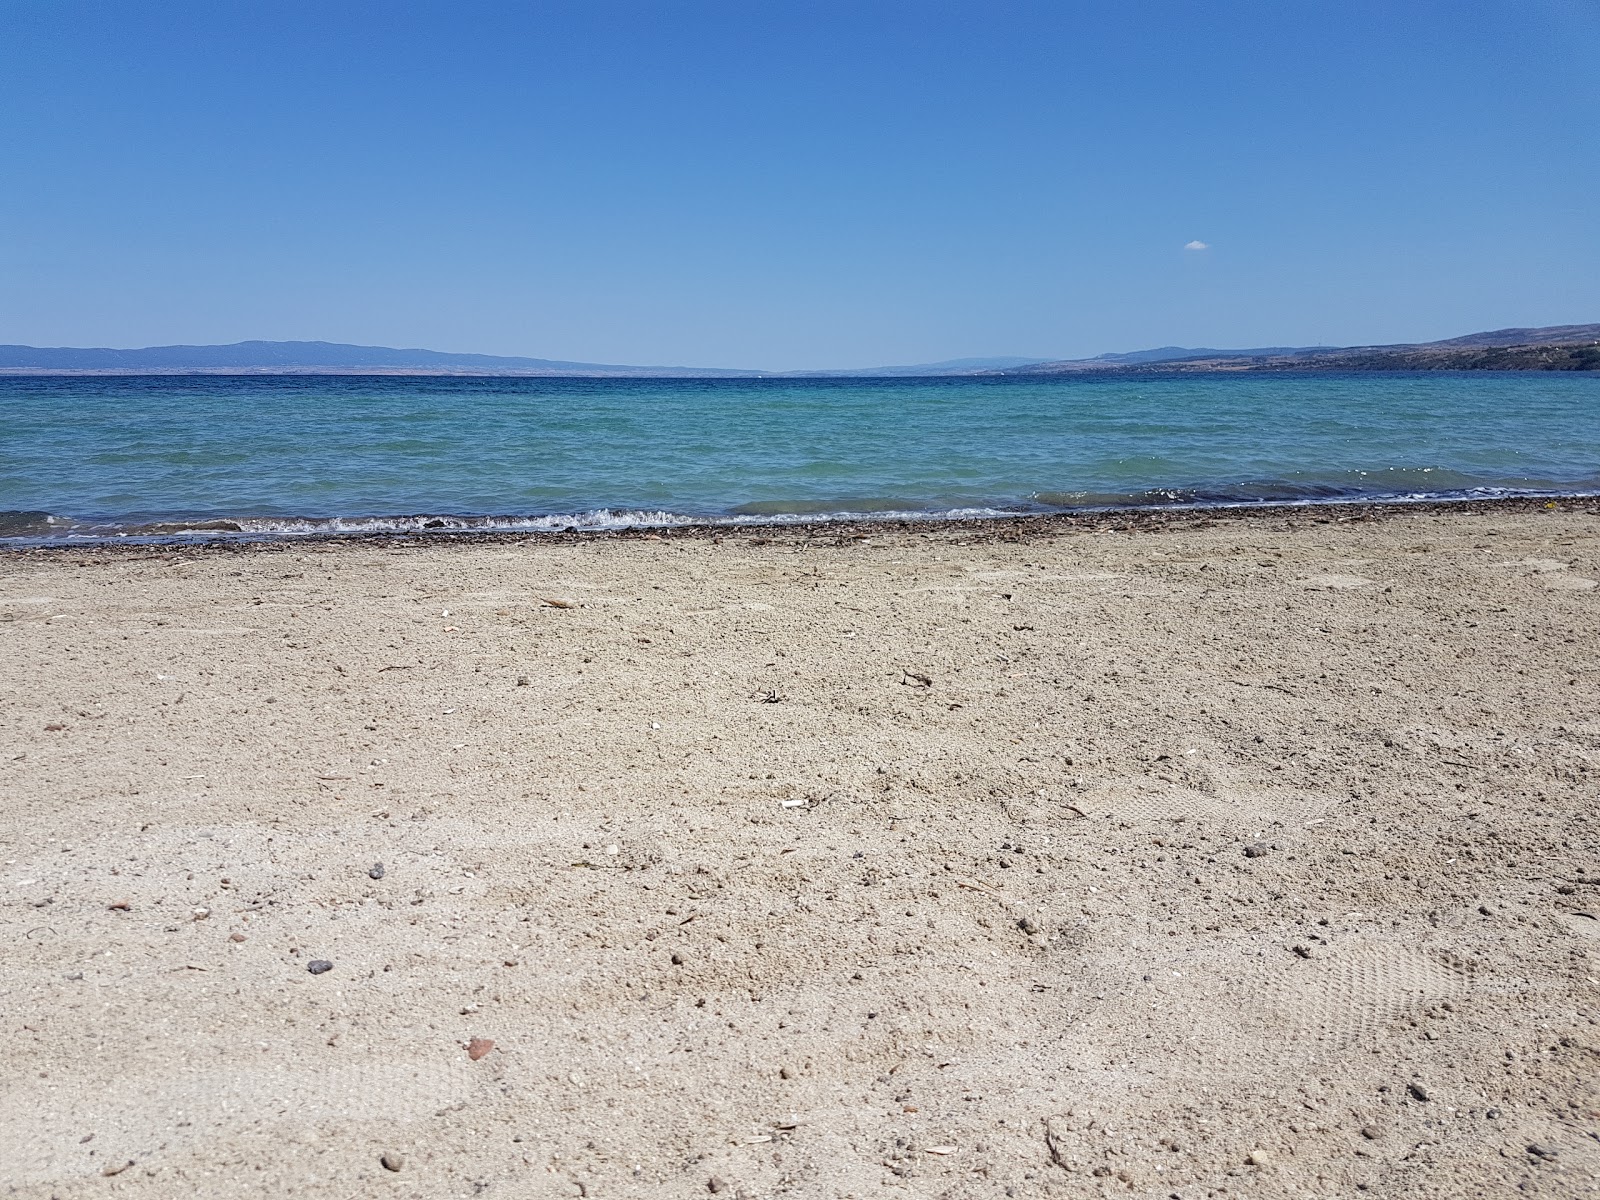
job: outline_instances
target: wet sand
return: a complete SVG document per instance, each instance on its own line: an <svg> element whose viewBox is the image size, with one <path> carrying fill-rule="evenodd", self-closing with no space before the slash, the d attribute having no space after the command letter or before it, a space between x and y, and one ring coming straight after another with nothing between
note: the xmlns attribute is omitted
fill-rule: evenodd
<svg viewBox="0 0 1600 1200"><path fill-rule="evenodd" d="M9 1197L836 1197L1583 1196L1600 1187L1600 514L1594 502L1256 512L608 537L401 539L221 547L54 550L0 555L0 1017L0 1186Z"/></svg>

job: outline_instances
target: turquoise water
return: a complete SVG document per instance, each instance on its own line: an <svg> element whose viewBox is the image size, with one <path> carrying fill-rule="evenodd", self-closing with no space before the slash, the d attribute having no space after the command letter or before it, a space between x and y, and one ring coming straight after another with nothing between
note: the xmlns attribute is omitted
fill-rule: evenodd
<svg viewBox="0 0 1600 1200"><path fill-rule="evenodd" d="M0 378L0 536L16 539L175 535L201 522L226 522L254 535L350 529L611 527L702 520L755 521L857 514L975 515L1131 504L1285 502L1600 492L1600 377L1552 373L1207 376L1104 379L650 380L295 377Z"/></svg>

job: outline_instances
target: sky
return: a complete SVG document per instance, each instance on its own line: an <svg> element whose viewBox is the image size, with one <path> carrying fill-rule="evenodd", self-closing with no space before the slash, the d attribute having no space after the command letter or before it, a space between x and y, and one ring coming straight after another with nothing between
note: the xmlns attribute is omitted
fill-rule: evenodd
<svg viewBox="0 0 1600 1200"><path fill-rule="evenodd" d="M107 346L310 339L615 363L803 369L925 362L976 355L1076 356L1165 345L1222 347L1410 342L1499 327L1600 321L1600 0L1183 0L739 0L159 1L0 0L0 343Z"/></svg>

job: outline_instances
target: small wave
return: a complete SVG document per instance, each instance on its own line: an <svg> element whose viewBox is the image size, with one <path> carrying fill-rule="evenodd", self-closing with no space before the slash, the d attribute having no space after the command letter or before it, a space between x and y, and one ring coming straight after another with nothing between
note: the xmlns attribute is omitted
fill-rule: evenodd
<svg viewBox="0 0 1600 1200"><path fill-rule="evenodd" d="M1445 502L1526 498L1588 497L1600 494L1600 487L1577 488L1565 487L1536 488L1487 485L1439 488L1368 489L1335 485L1284 484L1149 489L1123 493L1105 493L1088 491L1035 493L1032 499L1047 511L1094 511L1122 509L1220 508L1304 506L1335 504L1383 504Z"/></svg>
<svg viewBox="0 0 1600 1200"><path fill-rule="evenodd" d="M723 514L690 514L664 510L634 510L602 509L573 513L486 516L466 515L430 515L315 518L255 518L229 522L207 522L184 528L169 523L158 528L146 525L142 531L175 534L211 532L224 525L235 527L228 531L246 535L304 536L311 535L479 532L598 532L711 525L726 526L782 524L819 524L842 521L956 519L1017 515L1017 510L973 507L940 510L861 508L796 511L785 506L766 511L739 511Z"/></svg>
<svg viewBox="0 0 1600 1200"><path fill-rule="evenodd" d="M604 532L696 526L804 525L862 521L953 520L1019 515L1023 510L965 506L946 510L869 508L795 512L782 507L771 512L738 512L714 515L655 510L600 509L573 513L514 515L417 514L396 516L214 518L197 520L126 523L77 521L47 514L8 514L38 519L0 526L0 541L31 543L66 541L79 543L117 541L152 542L465 533L545 533Z"/></svg>
<svg viewBox="0 0 1600 1200"><path fill-rule="evenodd" d="M1363 490L1344 486L1251 484L1187 488L1159 488L1130 492L1037 492L1022 504L944 508L890 507L857 500L848 509L796 504L754 504L718 514L606 508L570 513L509 515L416 514L395 516L215 518L129 522L79 520L42 511L0 511L0 542L15 546L123 542L155 544L226 540L239 541L342 537L492 533L546 534L640 530L698 526L737 527L978 520L1059 513L1200 508L1274 507L1358 503L1388 504L1531 498L1572 498L1600 496L1600 481L1592 488L1523 488L1487 485L1436 490Z"/></svg>

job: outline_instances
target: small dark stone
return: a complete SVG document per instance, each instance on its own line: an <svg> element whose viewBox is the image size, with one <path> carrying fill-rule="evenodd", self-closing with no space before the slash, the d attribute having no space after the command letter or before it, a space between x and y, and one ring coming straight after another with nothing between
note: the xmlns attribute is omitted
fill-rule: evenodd
<svg viewBox="0 0 1600 1200"><path fill-rule="evenodd" d="M1032 917L1024 916L1018 922L1018 928L1026 934L1033 935L1039 933L1039 927L1036 921Z"/></svg>
<svg viewBox="0 0 1600 1200"><path fill-rule="evenodd" d="M403 1169L405 1161L403 1155L389 1150L380 1156L380 1163L384 1169L393 1172L398 1172Z"/></svg>
<svg viewBox="0 0 1600 1200"><path fill-rule="evenodd" d="M318 975L329 971L333 969L334 964L328 960L318 959L308 962L307 967L308 972L314 975Z"/></svg>
<svg viewBox="0 0 1600 1200"><path fill-rule="evenodd" d="M1485 1115L1486 1119L1495 1120L1499 1119L1502 1114L1498 1108L1491 1108L1485 1111Z"/></svg>
<svg viewBox="0 0 1600 1200"><path fill-rule="evenodd" d="M1384 1135L1382 1129L1374 1125L1369 1124L1362 1127L1360 1131L1362 1136L1369 1140L1380 1140Z"/></svg>
<svg viewBox="0 0 1600 1200"><path fill-rule="evenodd" d="M1535 1157L1544 1160L1553 1160L1559 1156L1559 1150L1555 1147L1548 1144L1533 1143L1527 1146L1528 1152Z"/></svg>
<svg viewBox="0 0 1600 1200"><path fill-rule="evenodd" d="M1270 852L1271 847L1267 844L1262 842L1257 842L1245 846L1243 851L1245 856L1249 858L1254 858L1263 856Z"/></svg>
<svg viewBox="0 0 1600 1200"><path fill-rule="evenodd" d="M1313 951L1309 946L1301 944L1297 944L1292 947L1293 953L1304 959L1309 959L1313 957Z"/></svg>
<svg viewBox="0 0 1600 1200"><path fill-rule="evenodd" d="M715 1194L720 1193L726 1190L728 1185L724 1180L717 1176L713 1176L708 1180L707 1185L708 1191Z"/></svg>
<svg viewBox="0 0 1600 1200"><path fill-rule="evenodd" d="M1413 1082L1408 1085L1407 1090L1411 1097L1422 1102L1427 1102L1431 1100L1431 1096L1428 1090L1423 1084L1417 1082Z"/></svg>
<svg viewBox="0 0 1600 1200"><path fill-rule="evenodd" d="M386 871L383 863L378 862L371 867L368 872L369 877L374 880L381 880L385 875Z"/></svg>
<svg viewBox="0 0 1600 1200"><path fill-rule="evenodd" d="M679 953L673 953L670 957L671 965L683 965L685 961L684 957Z"/></svg>

